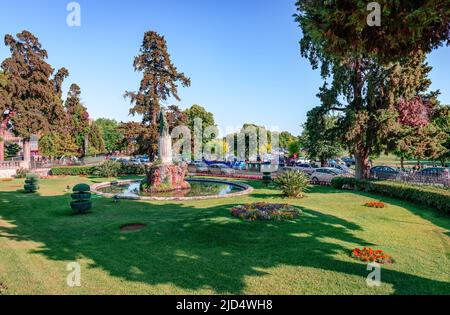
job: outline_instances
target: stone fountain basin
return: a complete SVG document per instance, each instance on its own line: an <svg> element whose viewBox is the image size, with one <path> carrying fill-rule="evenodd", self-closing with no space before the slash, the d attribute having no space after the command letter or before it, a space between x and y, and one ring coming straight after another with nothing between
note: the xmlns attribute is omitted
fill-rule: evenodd
<svg viewBox="0 0 450 315"><path fill-rule="evenodd" d="M251 193L254 189L249 185L238 182L232 182L213 179L189 179L188 182L198 182L211 183L224 184L234 186L243 190L227 194L223 195L207 195L203 196L181 197L171 197L149 196L125 196L112 193L106 193L99 190L108 187L112 185L111 182L107 182L95 184L91 186L91 192L104 197L111 198L121 199L126 200L138 200L161 201L184 201L197 200L220 199L241 196L247 195ZM119 181L115 181L115 184L119 186L130 184L137 182L136 180L121 180Z"/></svg>

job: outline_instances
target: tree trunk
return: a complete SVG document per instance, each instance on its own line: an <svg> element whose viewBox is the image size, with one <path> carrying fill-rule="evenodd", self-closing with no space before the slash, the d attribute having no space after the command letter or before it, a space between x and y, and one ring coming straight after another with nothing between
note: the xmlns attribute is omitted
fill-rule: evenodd
<svg viewBox="0 0 450 315"><path fill-rule="evenodd" d="M30 167L31 157L31 150L30 139L23 139L23 160L25 163L25 167L28 168Z"/></svg>
<svg viewBox="0 0 450 315"><path fill-rule="evenodd" d="M369 161L369 155L361 152L356 152L355 155L355 162L356 170L355 175L357 180L367 179L369 176L369 168L370 170Z"/></svg>
<svg viewBox="0 0 450 315"><path fill-rule="evenodd" d="M0 136L0 161L4 161L5 160L4 147L4 143L1 133Z"/></svg>
<svg viewBox="0 0 450 315"><path fill-rule="evenodd" d="M401 168L403 171L404 167L404 157L401 157L400 161L401 165Z"/></svg>

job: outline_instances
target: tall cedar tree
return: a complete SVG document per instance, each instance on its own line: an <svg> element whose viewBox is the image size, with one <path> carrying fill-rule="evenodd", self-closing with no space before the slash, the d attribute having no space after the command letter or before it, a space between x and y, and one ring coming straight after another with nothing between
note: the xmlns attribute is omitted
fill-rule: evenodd
<svg viewBox="0 0 450 315"><path fill-rule="evenodd" d="M4 160L5 156L5 143L3 138L3 134L6 128L7 121L6 120L6 115L5 113L7 109L7 104L9 104L10 103L9 96L8 92L6 91L7 79L7 75L2 71L0 71L0 161Z"/></svg>
<svg viewBox="0 0 450 315"><path fill-rule="evenodd" d="M382 1L382 26L373 28L367 24L367 2L350 0L331 1L327 0L301 0L296 3L298 12L295 17L303 32L303 37L300 43L302 56L308 58L313 68L321 67L321 75L326 80L332 78L331 88L325 83L319 95L324 109L328 111L337 110L344 113L339 123L344 133L344 142L349 144L350 150L355 154L356 164L356 176L360 179L368 176L369 164L369 156L389 148L382 146L394 143L397 130L395 104L400 98L411 99L424 90L411 74L410 69L414 64L417 71L422 66L413 63L418 60L423 61L423 54L445 42L449 43L449 24L450 8L447 0L427 1ZM405 69L400 66L406 62L410 64ZM341 105L341 97L348 103ZM402 79L405 74L408 79Z"/></svg>
<svg viewBox="0 0 450 315"><path fill-rule="evenodd" d="M169 97L173 97L179 101L178 90L178 82L185 87L190 86L190 79L180 72L177 69L171 62L169 53L167 51L167 45L164 37L153 31L145 32L139 55L134 58L134 67L135 71L143 72L143 78L141 81L139 90L135 92L126 91L124 96L130 99L133 106L130 110L131 115L142 115L142 126L139 131L140 131L139 139L140 151L144 151L149 154L150 158L153 160L157 153L158 123L157 125L158 114L161 108L161 103L167 101Z"/></svg>
<svg viewBox="0 0 450 315"><path fill-rule="evenodd" d="M38 39L34 35L27 31L23 31L14 37L10 35L5 35L5 45L9 47L12 55L2 62L1 67L8 75L7 83L5 88L9 96L9 101L6 105L7 119L11 119L12 130L16 136L22 137L24 142L24 159L29 162L30 156L30 150L29 141L32 134L41 135L50 131L50 126L60 119L63 115L55 88L61 81L64 76L65 69L60 70L55 78L51 79L54 69L45 61L48 57L47 51L43 49Z"/></svg>

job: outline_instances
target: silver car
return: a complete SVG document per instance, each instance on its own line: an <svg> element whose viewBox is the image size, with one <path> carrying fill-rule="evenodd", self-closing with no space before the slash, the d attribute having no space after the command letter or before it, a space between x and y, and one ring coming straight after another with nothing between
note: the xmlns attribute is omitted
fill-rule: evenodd
<svg viewBox="0 0 450 315"><path fill-rule="evenodd" d="M220 175L230 175L234 174L235 171L231 168L224 165L218 164L212 164L214 165L209 165L209 171L211 174Z"/></svg>
<svg viewBox="0 0 450 315"><path fill-rule="evenodd" d="M203 162L193 162L188 165L188 171L192 173L208 173L209 169L207 164Z"/></svg>
<svg viewBox="0 0 450 315"><path fill-rule="evenodd" d="M325 167L321 168L317 168L311 175L311 181L313 184L324 183L331 183L331 180L335 177L339 176L346 177L352 177L352 175L345 172L339 169L330 167Z"/></svg>

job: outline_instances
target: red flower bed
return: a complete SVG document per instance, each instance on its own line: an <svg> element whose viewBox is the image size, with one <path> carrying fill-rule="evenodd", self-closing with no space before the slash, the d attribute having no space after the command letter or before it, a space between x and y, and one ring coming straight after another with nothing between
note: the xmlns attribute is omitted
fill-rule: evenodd
<svg viewBox="0 0 450 315"><path fill-rule="evenodd" d="M385 203L381 202L369 202L365 204L366 207L377 208L384 208L388 206Z"/></svg>
<svg viewBox="0 0 450 315"><path fill-rule="evenodd" d="M366 262L376 262L382 264L390 264L394 263L394 261L391 257L391 256L385 253L381 250L375 250L371 248L367 248L365 247L362 249L357 248L353 250L351 256L356 259Z"/></svg>

